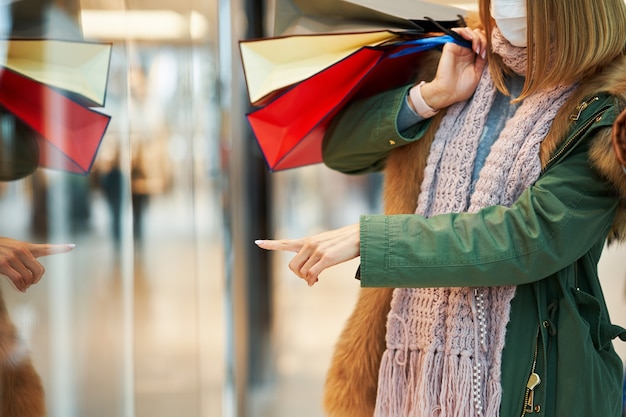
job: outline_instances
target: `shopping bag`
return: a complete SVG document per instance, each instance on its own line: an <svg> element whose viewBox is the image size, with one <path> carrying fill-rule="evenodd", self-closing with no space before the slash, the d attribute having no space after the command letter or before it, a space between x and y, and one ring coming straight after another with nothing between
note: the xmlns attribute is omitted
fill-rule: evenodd
<svg viewBox="0 0 626 417"><path fill-rule="evenodd" d="M110 116L85 107L52 88L7 68L0 67L0 105L17 117L42 137L38 136L39 158L39 166L83 174L89 173L102 139L110 121Z"/></svg>
<svg viewBox="0 0 626 417"><path fill-rule="evenodd" d="M419 65L423 51L440 46L447 42L461 42L449 35L429 37L400 43L361 48L342 60L307 79L291 87L263 106L250 112L246 116L270 170L278 171L322 162L321 143L327 127L332 118L351 100L362 98L412 82L416 69Z"/></svg>
<svg viewBox="0 0 626 417"><path fill-rule="evenodd" d="M358 7L391 16L408 19L414 22L420 22L427 24L424 20L426 16L433 20L440 22L445 26L447 22L452 23L456 23L460 17L464 17L468 10L447 4L441 4L441 0L397 0L385 2L378 0L342 0Z"/></svg>
<svg viewBox="0 0 626 417"><path fill-rule="evenodd" d="M428 21L424 20L426 16L438 21L448 28L458 25L459 16L463 17L467 14L466 10L452 6L437 4L433 1L415 0L396 0L390 1L366 0L276 0L275 9L273 15L274 36L300 34L348 32L382 30L417 30L423 33L431 32L432 28L428 26Z"/></svg>
<svg viewBox="0 0 626 417"><path fill-rule="evenodd" d="M10 39L1 41L0 49L5 49L7 53L5 66L10 69L25 76L54 88L86 106L99 107L104 107L112 45L108 43L102 43L82 41L39 39Z"/></svg>
<svg viewBox="0 0 626 417"><path fill-rule="evenodd" d="M247 40L239 42L239 46L244 74L250 101L254 105L259 105L271 98L272 94L277 92L290 85L304 80L348 56L363 46L374 46L400 38L399 34L388 31L374 31L372 32L329 34L299 35Z"/></svg>

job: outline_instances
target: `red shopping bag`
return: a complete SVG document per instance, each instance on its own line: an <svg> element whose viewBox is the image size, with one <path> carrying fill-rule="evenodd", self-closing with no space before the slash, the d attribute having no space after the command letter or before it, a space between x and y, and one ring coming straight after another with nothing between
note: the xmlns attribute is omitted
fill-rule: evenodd
<svg viewBox="0 0 626 417"><path fill-rule="evenodd" d="M449 36L445 35L374 47L363 47L342 60L321 71L309 78L296 84L265 105L249 113L247 117L270 171L278 171L322 162L321 151L321 143L328 124L337 113L351 100L365 97L412 82L417 67L419 66L423 51L437 47L446 42L459 42Z"/></svg>
<svg viewBox="0 0 626 417"><path fill-rule="evenodd" d="M0 67L0 105L20 119L41 136L38 140L39 152L39 166L83 174L89 173L102 139L110 121L110 116L98 112L83 106L48 86L4 67Z"/></svg>

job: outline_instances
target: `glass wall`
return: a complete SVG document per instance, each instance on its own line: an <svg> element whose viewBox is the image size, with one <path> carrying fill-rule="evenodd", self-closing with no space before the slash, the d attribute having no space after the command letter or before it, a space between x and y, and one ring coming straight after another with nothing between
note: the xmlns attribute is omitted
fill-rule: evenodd
<svg viewBox="0 0 626 417"><path fill-rule="evenodd" d="M0 281L10 317L24 339L45 390L49 416L221 416L225 376L224 250L221 178L221 117L218 86L217 3L209 1L170 2L119 0L26 0L3 6L12 37L55 39L108 43L112 45L105 106L94 110L112 117L88 176L41 168L26 178L0 184L0 236L35 242L76 243L76 248L70 253L40 259L47 269L43 281L20 294L4 277Z"/></svg>

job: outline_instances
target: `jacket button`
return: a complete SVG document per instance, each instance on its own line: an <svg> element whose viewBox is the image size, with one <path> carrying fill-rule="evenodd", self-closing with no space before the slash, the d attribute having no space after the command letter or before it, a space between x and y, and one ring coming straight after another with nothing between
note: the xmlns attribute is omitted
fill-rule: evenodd
<svg viewBox="0 0 626 417"><path fill-rule="evenodd" d="M536 405L534 408L534 412L537 413L539 413L541 411L541 407L540 405Z"/></svg>

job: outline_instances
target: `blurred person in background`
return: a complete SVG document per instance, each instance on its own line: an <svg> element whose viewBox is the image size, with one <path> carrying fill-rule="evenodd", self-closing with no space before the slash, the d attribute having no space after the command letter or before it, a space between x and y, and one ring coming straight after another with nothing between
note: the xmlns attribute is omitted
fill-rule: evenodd
<svg viewBox="0 0 626 417"><path fill-rule="evenodd" d="M115 249L119 251L122 233L122 219L124 190L126 185L126 180L120 162L120 153L119 146L116 145L109 159L100 158L95 168L97 172L98 182L102 190L109 209L111 224L111 232Z"/></svg>

